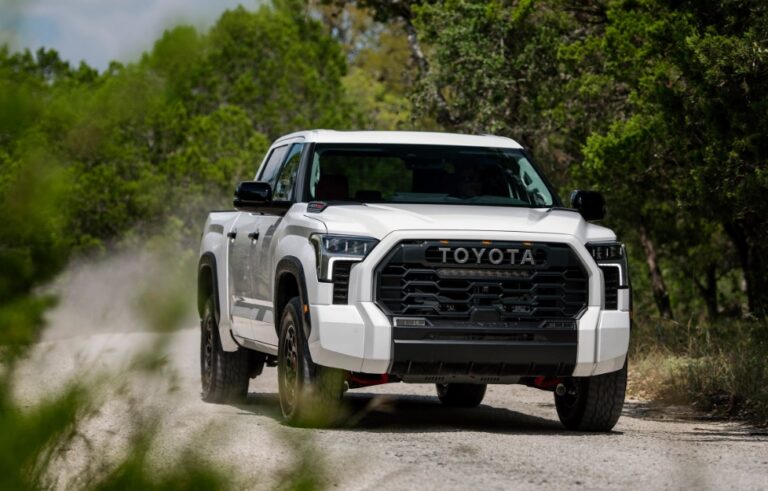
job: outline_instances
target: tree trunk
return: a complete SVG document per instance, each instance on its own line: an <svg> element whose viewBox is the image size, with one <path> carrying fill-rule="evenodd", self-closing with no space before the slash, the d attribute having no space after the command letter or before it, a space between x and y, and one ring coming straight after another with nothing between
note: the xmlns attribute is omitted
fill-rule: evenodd
<svg viewBox="0 0 768 491"><path fill-rule="evenodd" d="M724 224L725 231L731 239L736 249L744 276L747 288L748 308L751 313L759 317L768 315L768 245L764 239L765 232L761 226L749 226L740 222L730 222Z"/></svg>
<svg viewBox="0 0 768 491"><path fill-rule="evenodd" d="M674 318L671 306L669 295L659 266L654 244L649 235L645 224L641 221L639 229L639 236L645 255L651 278L651 284L654 297L656 303L660 314L663 318L670 319Z"/></svg>
<svg viewBox="0 0 768 491"><path fill-rule="evenodd" d="M709 319L715 319L719 314L718 310L717 289L717 285L716 264L711 264L707 267L705 279L703 283L696 277L694 272L689 272L694 279L694 281L706 305Z"/></svg>
<svg viewBox="0 0 768 491"><path fill-rule="evenodd" d="M407 15L402 15L405 30L407 35L407 39L411 54L419 69L419 74L422 79L427 79L430 69L429 63L422 50L418 36L418 32L412 22L413 21L409 10ZM441 125L450 127L454 125L455 121L450 111L449 105L438 87L432 81L426 80L429 85L430 96L436 105L437 111L436 116L438 121Z"/></svg>

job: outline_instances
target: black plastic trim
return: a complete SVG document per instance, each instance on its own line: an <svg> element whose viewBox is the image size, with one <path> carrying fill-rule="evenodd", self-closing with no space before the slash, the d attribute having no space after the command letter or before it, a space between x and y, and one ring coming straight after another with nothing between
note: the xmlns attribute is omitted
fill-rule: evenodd
<svg viewBox="0 0 768 491"><path fill-rule="evenodd" d="M200 275L203 271L204 268L211 268L211 277L214 300L215 313L217 324L220 322L221 313L217 277L218 279L217 264L215 256L212 252L204 252L199 260L198 269L198 311L202 316L202 308L199 287Z"/></svg>
<svg viewBox="0 0 768 491"><path fill-rule="evenodd" d="M353 265L358 263L360 261L350 261L336 260L333 264L332 278L333 286L333 304L348 304L348 298L351 274L351 269Z"/></svg>
<svg viewBox="0 0 768 491"><path fill-rule="evenodd" d="M312 156L314 155L315 142L305 142L304 152L300 166L299 173L297 177L296 187L294 190L295 202L305 203L310 201L310 188Z"/></svg>
<svg viewBox="0 0 768 491"><path fill-rule="evenodd" d="M627 287L621 287L621 272L619 268L614 265L608 264L600 264L599 267L603 273L603 289L604 309L613 311L618 310L618 300L619 290Z"/></svg>
<svg viewBox="0 0 768 491"><path fill-rule="evenodd" d="M419 327L393 327L392 362L390 366L390 373L407 380L422 380L426 377L470 378L479 377L502 383L511 377L522 376L571 376L576 365L578 338L577 321L554 323L550 326L527 323L454 323L449 322Z"/></svg>
<svg viewBox="0 0 768 491"><path fill-rule="evenodd" d="M212 284L214 299L215 319L218 327L221 320L221 314L220 299L218 287L218 279L217 264L215 256L212 252L204 252L200 259L198 267L198 286L200 276L199 276L203 269L207 267L211 268ZM231 329L229 329L228 332L231 339L238 347L243 347L235 337ZM202 307L200 304L201 298L198 290L198 310L202 316Z"/></svg>
<svg viewBox="0 0 768 491"><path fill-rule="evenodd" d="M299 294L302 307L309 304L309 300L307 290L304 270L300 260L294 256L286 256L277 264L275 276L273 299L274 315L275 327L278 328L280 321L281 312L277 310L278 288L282 276L287 274L293 276L299 286ZM305 334L308 340L311 329L311 320L309 308L303 313L305 322L304 321Z"/></svg>
<svg viewBox="0 0 768 491"><path fill-rule="evenodd" d="M504 341L467 341L445 340L439 341L395 340L393 361L390 370L391 374L405 379L409 378L429 376L500 377L525 376L571 376L576 365L577 347L576 342L537 342L508 340Z"/></svg>

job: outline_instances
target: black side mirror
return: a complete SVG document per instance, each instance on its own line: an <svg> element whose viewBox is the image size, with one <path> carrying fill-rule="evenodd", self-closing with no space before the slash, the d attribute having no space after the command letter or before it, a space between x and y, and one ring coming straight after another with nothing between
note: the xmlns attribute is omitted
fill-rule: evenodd
<svg viewBox="0 0 768 491"><path fill-rule="evenodd" d="M244 181L239 183L235 191L233 205L238 211L254 213L260 213L272 215L284 215L293 203L286 201L273 201L272 189L270 184L266 182Z"/></svg>
<svg viewBox="0 0 768 491"><path fill-rule="evenodd" d="M602 220L605 216L605 202L604 198L600 192L580 190L576 190L571 193L570 199L571 201L571 207L579 211L585 220L591 221Z"/></svg>
<svg viewBox="0 0 768 491"><path fill-rule="evenodd" d="M265 182L245 181L239 183L235 191L234 196L233 205L237 210L247 212L257 212L270 205L272 201L272 190L270 184Z"/></svg>

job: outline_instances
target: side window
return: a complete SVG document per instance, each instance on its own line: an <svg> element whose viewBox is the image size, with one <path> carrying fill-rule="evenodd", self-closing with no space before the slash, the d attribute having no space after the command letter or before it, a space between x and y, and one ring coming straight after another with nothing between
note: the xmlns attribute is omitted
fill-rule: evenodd
<svg viewBox="0 0 768 491"><path fill-rule="evenodd" d="M258 179L259 181L271 183L270 184L274 190L276 177L282 163L289 147L285 145L273 149L265 164L263 169Z"/></svg>
<svg viewBox="0 0 768 491"><path fill-rule="evenodd" d="M292 201L294 196L294 190L300 164L303 144L294 144L291 147L287 157L273 185L273 199L276 201Z"/></svg>

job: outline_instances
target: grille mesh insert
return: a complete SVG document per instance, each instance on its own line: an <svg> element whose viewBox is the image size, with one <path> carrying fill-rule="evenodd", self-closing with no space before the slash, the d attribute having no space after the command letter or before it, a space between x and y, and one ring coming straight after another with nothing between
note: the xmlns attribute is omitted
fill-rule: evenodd
<svg viewBox="0 0 768 491"><path fill-rule="evenodd" d="M452 242L447 246L437 241L407 241L399 243L382 262L377 271L376 300L391 315L419 316L435 321L445 320L455 322L498 322L535 321L576 318L587 303L587 275L577 256L567 244L549 243L485 243L478 241ZM470 251L468 260L462 263L457 262L455 257L463 260L466 256L463 252L455 256L451 252L460 247ZM517 264L509 252L505 252L501 262L499 253L489 254L490 249L505 251L517 250ZM525 249L531 249L532 260L522 266L519 261Z"/></svg>

